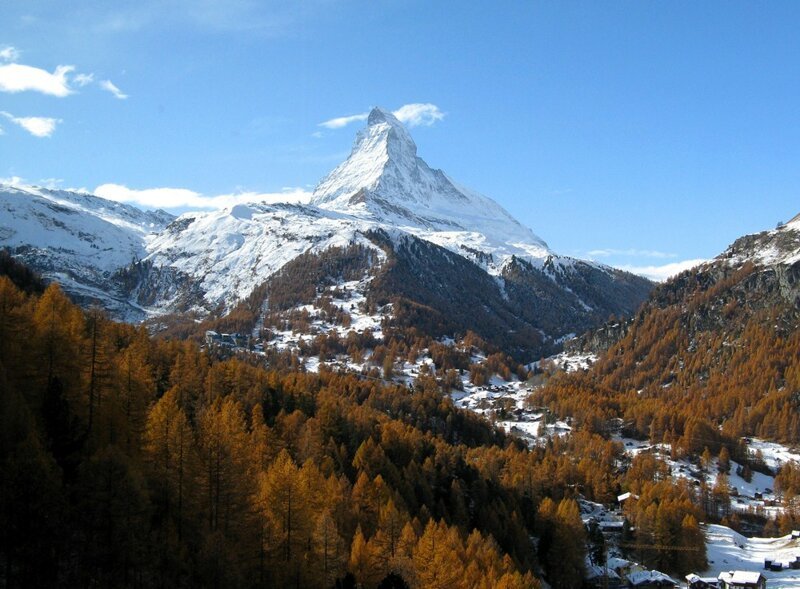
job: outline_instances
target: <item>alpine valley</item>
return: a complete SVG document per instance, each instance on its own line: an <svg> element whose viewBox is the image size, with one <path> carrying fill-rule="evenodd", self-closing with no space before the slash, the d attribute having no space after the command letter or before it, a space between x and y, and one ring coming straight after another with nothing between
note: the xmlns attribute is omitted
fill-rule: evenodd
<svg viewBox="0 0 800 589"><path fill-rule="evenodd" d="M243 203L223 210L184 214L176 218L162 211L149 212L84 193L5 184L0 190L0 245L48 279L58 281L69 294L84 305L99 304L117 318L164 328L187 318L260 338L261 330L299 311L318 309L333 293L347 329L355 316L365 319L352 328L410 327L434 338L458 338L470 331L521 360L530 361L559 350L564 339L602 324L610 315L631 316L654 286L646 279L605 266L558 255L494 201L457 184L442 171L430 168L417 154L417 146L403 125L391 113L375 108L357 136L350 156L318 184L308 204Z"/></svg>
<svg viewBox="0 0 800 589"><path fill-rule="evenodd" d="M85 193L6 185L0 192L0 530L11 530L0 543L0 586L33 586L392 588L674 588L682 577L700 589L705 579L753 579L774 589L798 587L800 504L800 215L772 230L738 238L722 254L659 285L619 270L558 255L493 201L462 187L420 159L407 129L388 111L372 110L348 158L323 179L305 204L257 202L175 217L162 211L145 211Z"/></svg>

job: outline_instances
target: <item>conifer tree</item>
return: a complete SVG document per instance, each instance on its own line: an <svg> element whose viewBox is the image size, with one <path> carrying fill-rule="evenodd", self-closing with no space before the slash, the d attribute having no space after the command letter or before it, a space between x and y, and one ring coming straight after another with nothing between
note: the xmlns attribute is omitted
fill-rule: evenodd
<svg viewBox="0 0 800 589"><path fill-rule="evenodd" d="M331 587L336 579L341 577L347 563L347 558L344 539L340 535L336 523L329 510L325 510L318 518L313 533L312 556L312 562L317 569L317 581L321 587Z"/></svg>

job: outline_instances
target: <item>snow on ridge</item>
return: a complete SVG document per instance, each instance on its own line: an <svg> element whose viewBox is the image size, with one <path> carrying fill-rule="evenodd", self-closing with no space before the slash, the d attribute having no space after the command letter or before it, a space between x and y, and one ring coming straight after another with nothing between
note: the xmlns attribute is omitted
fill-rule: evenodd
<svg viewBox="0 0 800 589"><path fill-rule="evenodd" d="M105 273L111 272L145 255L144 237L147 223L157 220L145 221L144 212L137 218L135 210L92 208L93 201L80 202L89 195L44 189L2 186L0 190L0 245L13 248L24 247L29 249L29 255L46 260L49 267L70 270L74 276L82 276L95 282Z"/></svg>
<svg viewBox="0 0 800 589"><path fill-rule="evenodd" d="M734 266L743 264L749 261L761 266L792 265L800 261L800 215L797 215L785 224L781 224L775 229L751 235L736 241L720 255L709 263L720 261ZM748 239L743 248L741 245L744 239Z"/></svg>
<svg viewBox="0 0 800 589"><path fill-rule="evenodd" d="M212 305L222 303L229 307L249 294L255 288L293 259L306 252L320 252L333 247L344 247L356 243L377 249L364 235L374 225L307 206L254 203L206 213L186 213L149 243L147 259L157 266L171 266L185 274L201 281L206 301Z"/></svg>
<svg viewBox="0 0 800 589"><path fill-rule="evenodd" d="M77 191L45 188L32 185L0 184L0 193L12 194L21 197L38 197L70 209L95 217L119 227L145 235L158 232L162 229L175 217L163 210L151 211L144 211L134 206L102 198L85 191Z"/></svg>

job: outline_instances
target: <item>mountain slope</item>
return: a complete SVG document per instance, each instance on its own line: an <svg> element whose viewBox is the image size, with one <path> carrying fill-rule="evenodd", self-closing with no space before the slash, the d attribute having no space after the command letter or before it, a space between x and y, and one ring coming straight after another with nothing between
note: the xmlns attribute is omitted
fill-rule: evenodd
<svg viewBox="0 0 800 589"><path fill-rule="evenodd" d="M716 259L683 273L657 288L631 321L610 325L567 344L570 350L606 350L588 374L566 377L544 393L544 401L566 414L578 415L580 421L598 423L615 416L624 419L632 433L659 442L666 438L687 451L700 453L705 445L717 452L723 441L733 449L741 436L757 436L794 443L800 435L800 257L800 221L796 219L774 230L739 238Z"/></svg>
<svg viewBox="0 0 800 589"><path fill-rule="evenodd" d="M146 244L151 235L162 230L174 217L162 211L146 212L131 206L103 199L86 193L30 187L0 186L0 243L18 257L51 280L58 280L70 292L80 300L97 301L125 316L128 312L126 304L110 286L113 274L118 270L147 256Z"/></svg>

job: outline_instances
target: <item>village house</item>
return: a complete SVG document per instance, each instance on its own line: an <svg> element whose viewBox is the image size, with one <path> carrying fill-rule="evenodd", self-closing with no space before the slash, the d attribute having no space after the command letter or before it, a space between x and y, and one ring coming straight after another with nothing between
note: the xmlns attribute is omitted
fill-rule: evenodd
<svg viewBox="0 0 800 589"><path fill-rule="evenodd" d="M632 573L627 576L628 586L632 589L675 589L679 586L678 582L667 575L656 570L648 570Z"/></svg>
<svg viewBox="0 0 800 589"><path fill-rule="evenodd" d="M701 577L693 573L686 575L687 589L718 589L718 577Z"/></svg>
<svg viewBox="0 0 800 589"><path fill-rule="evenodd" d="M587 573L584 584L587 589L621 589L626 586L619 575L612 569L596 565L587 565Z"/></svg>
<svg viewBox="0 0 800 589"><path fill-rule="evenodd" d="M719 589L766 589L766 578L760 572L742 571L732 571L720 573L718 577L719 585Z"/></svg>
<svg viewBox="0 0 800 589"><path fill-rule="evenodd" d="M610 557L607 561L607 567L611 570L615 571L620 577L627 577L629 574L645 570L647 569L638 563L617 557Z"/></svg>
<svg viewBox="0 0 800 589"><path fill-rule="evenodd" d="M626 501L630 499L636 500L640 498L636 495L630 492L627 492L622 494L617 497L617 501L620 505L624 503Z"/></svg>

